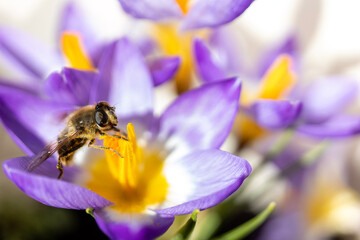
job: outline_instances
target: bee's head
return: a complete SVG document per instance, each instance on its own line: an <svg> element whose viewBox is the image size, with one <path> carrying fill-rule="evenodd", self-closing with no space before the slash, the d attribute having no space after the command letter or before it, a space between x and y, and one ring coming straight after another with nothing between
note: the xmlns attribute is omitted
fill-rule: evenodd
<svg viewBox="0 0 360 240"><path fill-rule="evenodd" d="M100 130L104 131L108 131L114 129L114 128L118 123L117 117L115 111L115 107L111 107L107 102L101 101L96 104L95 109L95 121Z"/></svg>

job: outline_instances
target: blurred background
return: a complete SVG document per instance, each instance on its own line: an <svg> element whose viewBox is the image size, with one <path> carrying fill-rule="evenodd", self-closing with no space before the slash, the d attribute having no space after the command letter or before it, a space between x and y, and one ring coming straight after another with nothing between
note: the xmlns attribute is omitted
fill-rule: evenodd
<svg viewBox="0 0 360 240"><path fill-rule="evenodd" d="M360 1L356 0L256 0L244 14L227 26L233 28L233 38L243 46L246 67L251 68L264 51L278 44L291 34L296 34L301 54L301 81L310 82L320 77L332 75L340 75L352 77L360 84L360 16ZM360 202L357 195L360 189L360 149L358 136L333 141L330 150L325 153L319 161L319 165L304 184L308 186L301 196L293 195L294 190L285 183L279 186L279 191L274 190L272 194L259 196L263 199L254 209L262 209L270 200L276 200L280 205L277 209L279 215L295 201L302 201L306 209L312 208L311 203L321 201L321 189L325 189L328 184L343 190L347 193L341 196L349 200L337 200L343 203L351 203L327 221L329 228L345 226L337 232L344 232L344 234L334 234L332 239L360 239L353 231L360 232ZM94 220L83 211L56 209L41 204L24 194L0 171L0 239L57 239L72 238L107 239L99 229ZM62 0L0 0L0 26L12 27L32 35L51 47L57 47L58 42L56 34L62 9L68 1ZM146 27L146 21L135 20L123 13L119 3L115 0L81 0L77 2L95 28L99 30L99 36L106 39L125 35L135 37ZM2 126L0 126L0 161L25 155L22 151L16 146ZM263 236L271 236L276 239L275 229L284 229L284 222L275 220L260 228L262 233L254 235L250 238L271 239ZM276 134L267 139L263 139L237 154L252 163L261 157L256 145L277 138ZM157 102L163 109L171 100L170 96L160 93L164 90L159 88ZM12 78L12 74L0 61L0 77ZM324 239L315 233L299 234L304 239ZM231 137L224 149L231 151L237 150ZM305 145L313 145L310 139L302 139L300 135L296 140ZM288 215L287 221L303 210L293 208L293 215ZM359 113L359 97L352 108ZM310 224L311 220L302 222L302 227L309 229ZM311 231L315 232L325 229L321 226L314 226ZM314 198L305 198L309 194Z"/></svg>

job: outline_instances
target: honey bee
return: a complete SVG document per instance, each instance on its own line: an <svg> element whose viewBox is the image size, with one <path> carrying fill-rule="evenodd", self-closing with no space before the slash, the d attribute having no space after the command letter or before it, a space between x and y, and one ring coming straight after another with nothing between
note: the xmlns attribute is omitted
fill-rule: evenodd
<svg viewBox="0 0 360 240"><path fill-rule="evenodd" d="M60 171L58 179L61 179L63 175L63 166L71 163L75 152L86 144L90 147L101 149L106 149L111 150L118 154L121 157L119 153L114 150L107 147L94 145L95 139L101 136L106 135L111 131L115 131L121 134L117 135L111 135L122 139L127 140L126 134L116 127L118 122L115 112L115 107L111 107L107 102L101 101L94 105L85 106L77 110L68 116L66 126L58 136L56 140L47 145L44 149L33 157L30 161L27 170L32 171L57 151L58 155L57 169Z"/></svg>

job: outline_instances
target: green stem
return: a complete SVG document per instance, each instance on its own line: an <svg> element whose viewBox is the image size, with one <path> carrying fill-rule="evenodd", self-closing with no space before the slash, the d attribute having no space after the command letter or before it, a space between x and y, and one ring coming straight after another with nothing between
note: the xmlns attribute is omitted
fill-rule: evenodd
<svg viewBox="0 0 360 240"><path fill-rule="evenodd" d="M251 198L254 200L260 197L265 193L271 189L277 184L279 179L288 177L300 170L310 166L312 164L321 156L329 145L329 141L328 140L324 140L313 148L304 154L297 160L285 169L269 179L266 183L266 185L262 185L257 194L256 194Z"/></svg>
<svg viewBox="0 0 360 240"><path fill-rule="evenodd" d="M216 211L209 211L205 217L199 223L198 230L193 233L192 239L200 239L205 240L209 239L213 236L220 226L221 224L221 218L220 214Z"/></svg>
<svg viewBox="0 0 360 240"><path fill-rule="evenodd" d="M248 187L251 181L253 181L256 177L256 176L263 167L269 162L278 156L287 147L295 132L293 128L289 128L282 132L282 133L278 139L275 143L270 149L258 166L254 167L254 168L251 174L244 183L243 185L238 192L239 195L243 193Z"/></svg>
<svg viewBox="0 0 360 240"><path fill-rule="evenodd" d="M276 157L281 153L282 153L285 148L287 147L290 142L290 141L294 135L295 131L291 128L288 128L282 133L277 141L272 147L269 151L265 156L263 162L262 160L262 164L266 163L270 161Z"/></svg>
<svg viewBox="0 0 360 240"><path fill-rule="evenodd" d="M239 240L244 238L247 236L260 226L270 215L273 211L276 205L274 202L271 202L265 210L264 210L259 214L245 223L234 229L224 234L217 238L215 239L218 240Z"/></svg>
<svg viewBox="0 0 360 240"><path fill-rule="evenodd" d="M288 167L282 171L279 175L279 177L286 177L291 175L297 171L301 169L305 168L313 164L324 152L329 145L329 141L327 140L323 140L322 142L318 144L312 149L307 152L303 155L296 161Z"/></svg>
<svg viewBox="0 0 360 240"><path fill-rule="evenodd" d="M171 239L174 240L185 240L189 239L195 227L197 220L197 216L200 211L197 209L195 210L194 210L191 216L187 222L184 225L177 233L177 234L172 237Z"/></svg>

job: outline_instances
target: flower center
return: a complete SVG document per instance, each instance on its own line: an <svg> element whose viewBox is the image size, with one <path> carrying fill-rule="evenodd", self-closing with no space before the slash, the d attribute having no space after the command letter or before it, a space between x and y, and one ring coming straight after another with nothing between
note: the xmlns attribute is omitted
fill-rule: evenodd
<svg viewBox="0 0 360 240"><path fill-rule="evenodd" d="M279 99L288 93L292 88L295 83L295 77L292 71L292 59L289 55L283 54L278 57L265 75L262 81L262 85L258 94L258 98L267 99Z"/></svg>
<svg viewBox="0 0 360 240"><path fill-rule="evenodd" d="M179 93L189 90L191 86L192 73L194 64L193 65L192 50L192 39L196 36L201 37L205 39L208 34L207 30L203 30L194 32L179 33L176 25L172 24L157 24L151 29L151 33L163 52L168 55L177 55L181 57L181 64L174 78L175 78L176 88Z"/></svg>
<svg viewBox="0 0 360 240"><path fill-rule="evenodd" d="M348 227L352 225L352 220L348 221L346 220L351 218L352 214L360 211L360 206L359 197L357 193L350 189L344 186L331 186L334 188L325 187L321 185L321 189L316 191L311 197L308 201L305 210L306 215L309 225L321 225L328 228L336 231L343 230Z"/></svg>
<svg viewBox="0 0 360 240"><path fill-rule="evenodd" d="M248 106L257 99L271 99L278 100L285 96L290 91L291 91L296 81L294 74L292 70L292 59L290 55L283 54L276 58L276 59L264 76L261 82L261 84L256 94L250 91L242 91L241 98L241 105ZM257 138L265 133L265 130L255 122L249 116L243 115L236 119L236 125L235 130L241 138L243 142L249 142Z"/></svg>
<svg viewBox="0 0 360 240"><path fill-rule="evenodd" d="M95 70L93 66L92 62L86 52L84 47L83 47L81 38L79 34L72 32L63 32L61 36L61 47L63 54L67 61L70 67L82 70L91 70L91 71Z"/></svg>
<svg viewBox="0 0 360 240"><path fill-rule="evenodd" d="M105 150L105 159L100 161L91 169L92 179L88 182L87 187L91 190L111 201L115 204L112 208L124 212L140 212L145 210L148 206L158 204L165 200L168 187L167 181L162 173L163 167L163 159L157 152L143 148L137 144L136 137L133 125L130 122L127 127L128 135L128 141L112 136L104 136L104 146L113 150Z"/></svg>
<svg viewBox="0 0 360 240"><path fill-rule="evenodd" d="M272 99L276 100L286 96L287 93L291 91L296 81L294 74L292 70L292 59L290 55L283 54L278 56L269 68L261 81L261 86L257 89L257 93L252 92L246 89L244 89L248 91L243 91L241 95L241 105L247 106L257 99Z"/></svg>

